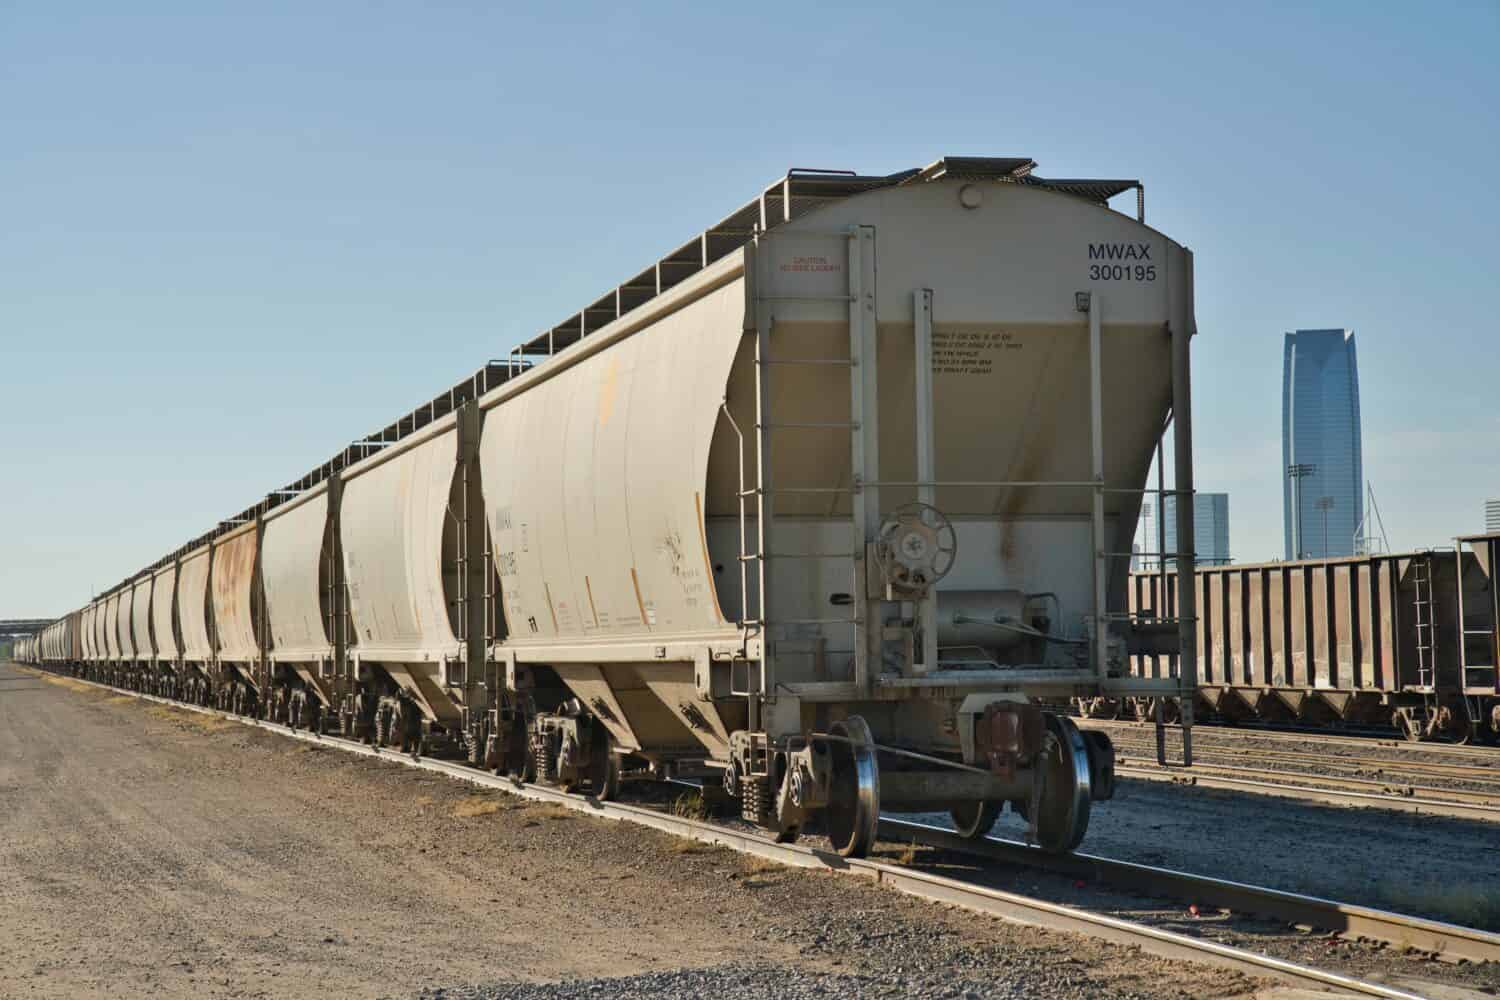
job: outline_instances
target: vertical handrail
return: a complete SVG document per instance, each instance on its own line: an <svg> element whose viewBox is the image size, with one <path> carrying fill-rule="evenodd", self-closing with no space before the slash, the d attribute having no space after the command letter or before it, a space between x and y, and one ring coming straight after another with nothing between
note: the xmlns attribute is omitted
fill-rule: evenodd
<svg viewBox="0 0 1500 1000"><path fill-rule="evenodd" d="M932 367L933 345L933 290L923 288L913 292L914 322L916 446L917 481L930 484L936 480L935 459L935 434ZM922 669L929 671L939 669L938 638L938 599L935 585L931 586L919 606L919 620L922 626ZM917 498L921 502L935 507L937 489L932 485L918 486Z"/></svg>
<svg viewBox="0 0 1500 1000"><path fill-rule="evenodd" d="M740 627L742 647L749 642L749 609L748 572L747 563L751 561L747 543L748 527L744 465L745 460L743 432L731 413L726 398L721 401L721 410L736 438L738 483L737 494L740 593L741 604L738 622Z"/></svg>
<svg viewBox="0 0 1500 1000"><path fill-rule="evenodd" d="M875 398L874 378L877 359L873 350L868 351L865 314L874 307L866 301L867 291L864 286L863 228L854 224L847 233L848 315L850 345L851 467L851 484L858 492L852 497L851 512L854 552L852 591L855 595L854 656L855 683L860 690L869 691L874 683L871 669L870 612L867 581L870 573L867 554L871 528L871 507L875 506L878 519L878 501L873 485L866 490L865 481L879 478L869 446L873 443L874 414L865 412L866 393Z"/></svg>
<svg viewBox="0 0 1500 1000"><path fill-rule="evenodd" d="M773 499L770 494L772 479L771 461L768 455L769 434L765 430L770 421L770 341L773 319L766 311L762 295L765 272L763 260L764 218L753 239L755 254L756 407L755 418L756 492L757 596L756 615L761 625L761 654L759 658L759 694L750 697L750 729L758 729L759 698L767 692L767 675L774 671L774 639L771 632L766 590L769 562L772 557L769 539L773 536L771 519L774 515Z"/></svg>
<svg viewBox="0 0 1500 1000"><path fill-rule="evenodd" d="M1091 510L1092 562L1092 588L1094 615L1094 664L1097 677L1101 683L1106 679L1108 670L1108 626L1106 621L1107 577L1104 513L1104 459L1102 391L1102 301L1098 291L1092 291L1088 299L1089 360L1090 372L1090 425L1092 496Z"/></svg>
<svg viewBox="0 0 1500 1000"><path fill-rule="evenodd" d="M1192 256L1184 252L1186 298L1168 330L1172 352L1172 396L1175 464L1174 487L1177 542L1174 567L1178 588L1177 612L1181 654L1179 662L1179 700L1183 742L1183 764L1192 765L1192 730L1198 681L1198 617L1195 584L1196 540L1194 522L1194 482L1191 409L1191 337L1193 333L1192 282Z"/></svg>

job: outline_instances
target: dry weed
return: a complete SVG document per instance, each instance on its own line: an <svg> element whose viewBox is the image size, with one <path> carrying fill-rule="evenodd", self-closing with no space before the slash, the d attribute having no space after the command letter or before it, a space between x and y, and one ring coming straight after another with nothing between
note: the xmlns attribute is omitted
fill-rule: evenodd
<svg viewBox="0 0 1500 1000"><path fill-rule="evenodd" d="M499 812L506 808L498 799L482 795L469 795L454 805L451 814L456 818L474 818ZM417 800L419 805L425 805L433 802L430 797L423 796Z"/></svg>
<svg viewBox="0 0 1500 1000"><path fill-rule="evenodd" d="M769 859L753 855L749 855L744 858L742 865L742 874L751 876L774 873L782 870L784 866Z"/></svg>
<svg viewBox="0 0 1500 1000"><path fill-rule="evenodd" d="M532 815L545 819L559 820L571 818L574 814L573 810L565 806L554 803L539 803L532 806L529 811Z"/></svg>
<svg viewBox="0 0 1500 1000"><path fill-rule="evenodd" d="M698 821L703 821L709 818L710 812L701 793L697 792L689 792L678 797L673 804L671 811L675 817Z"/></svg>

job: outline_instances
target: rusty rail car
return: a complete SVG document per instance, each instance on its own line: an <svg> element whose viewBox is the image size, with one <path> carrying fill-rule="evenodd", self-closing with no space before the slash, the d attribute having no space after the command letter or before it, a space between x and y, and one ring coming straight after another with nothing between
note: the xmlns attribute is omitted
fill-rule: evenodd
<svg viewBox="0 0 1500 1000"><path fill-rule="evenodd" d="M1165 432L1175 435L1175 494L1192 493L1189 351L1193 329L1191 252L1146 225L1138 181L1043 179L1030 159L952 157L886 177L794 170L728 217L510 354L109 590L45 636L44 664L144 691L433 754L452 753L520 777L611 796L626 758L657 775L715 778L751 820L789 839L816 818L846 855L867 850L881 813L949 808L963 832L982 835L1007 803L1027 816L1034 840L1058 852L1082 839L1092 804L1112 794L1112 750L1106 738L1081 733L1066 716L1070 697L1167 698L1195 688L1192 587L1171 624L1182 669L1167 677L1129 672L1126 647L1139 630L1128 602L1128 558L1152 457ZM1179 536L1192 538L1192 504L1179 504ZM1133 215L1111 209L1110 198L1135 192Z"/></svg>
<svg viewBox="0 0 1500 1000"><path fill-rule="evenodd" d="M1195 575L1199 660L1197 701L1202 712L1230 721L1254 719L1317 725L1344 723L1391 725L1412 740L1494 741L1500 733L1500 593L1496 585L1500 553L1500 534L1459 537L1451 547L1396 554L1200 568ZM1131 606L1144 621L1157 613L1173 614L1179 585L1169 571L1133 573L1130 586ZM1147 651L1132 656L1132 671L1144 677L1175 677L1177 656ZM1084 703L1087 714L1151 713L1150 701L1124 703L1105 700Z"/></svg>

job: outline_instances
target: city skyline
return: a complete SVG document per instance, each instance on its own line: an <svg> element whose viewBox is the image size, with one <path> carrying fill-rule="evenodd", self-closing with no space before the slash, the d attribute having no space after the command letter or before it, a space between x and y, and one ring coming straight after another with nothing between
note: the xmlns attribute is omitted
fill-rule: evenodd
<svg viewBox="0 0 1500 1000"><path fill-rule="evenodd" d="M1282 407L1282 442L1283 510L1286 559L1354 555L1356 534L1361 523L1365 488L1357 349L1353 330L1325 329L1299 329L1285 334L1283 353Z"/></svg>

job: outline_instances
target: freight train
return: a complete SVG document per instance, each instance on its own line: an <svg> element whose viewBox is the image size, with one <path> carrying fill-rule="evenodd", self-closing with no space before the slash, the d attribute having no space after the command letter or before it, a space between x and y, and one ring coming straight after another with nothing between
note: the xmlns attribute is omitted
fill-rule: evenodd
<svg viewBox="0 0 1500 1000"><path fill-rule="evenodd" d="M1189 351L1194 330L1192 253L1144 223L1144 189L1134 180L1043 179L1030 159L951 157L891 176L793 170L725 219L465 381L115 586L48 628L27 654L47 666L102 682L426 754L462 755L475 765L609 799L625 774L719 782L745 818L789 840L816 823L843 855L864 854L882 812L950 810L963 833L982 835L1008 803L1046 850L1069 851L1083 838L1092 804L1113 794L1113 750L1103 734L1082 732L1067 716L1070 699L1176 697L1192 680L1131 674L1128 556L1154 451L1169 424L1175 437L1177 492L1192 492ZM1192 628L1179 624L1177 649L1192 663ZM1181 537L1192 537L1191 504L1179 504ZM1133 214L1109 205L1134 192Z"/></svg>
<svg viewBox="0 0 1500 1000"><path fill-rule="evenodd" d="M1392 726L1408 739L1490 743L1500 739L1500 533L1459 537L1451 547L1396 554L1198 568L1194 578L1199 657L1198 714L1230 722L1253 720L1315 726L1361 725ZM1140 620L1174 612L1178 582L1169 570L1131 574L1130 603ZM1086 716L1150 718L1156 711L1151 699L1124 701L1102 698L1081 701ZM1178 657L1169 653L1132 655L1132 672L1145 677L1175 676Z"/></svg>

